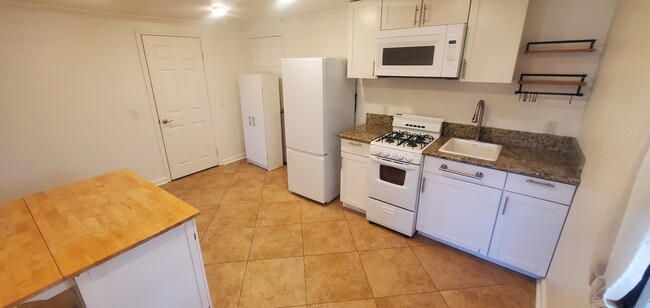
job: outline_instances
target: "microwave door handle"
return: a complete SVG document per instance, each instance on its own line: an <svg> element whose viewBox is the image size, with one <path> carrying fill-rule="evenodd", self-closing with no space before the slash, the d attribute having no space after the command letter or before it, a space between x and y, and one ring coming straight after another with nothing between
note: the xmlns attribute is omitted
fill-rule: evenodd
<svg viewBox="0 0 650 308"><path fill-rule="evenodd" d="M414 170L419 169L419 166L415 165L407 164L402 164L389 161L378 158L374 156L371 156L371 160L377 163L381 164L400 169L409 170Z"/></svg>

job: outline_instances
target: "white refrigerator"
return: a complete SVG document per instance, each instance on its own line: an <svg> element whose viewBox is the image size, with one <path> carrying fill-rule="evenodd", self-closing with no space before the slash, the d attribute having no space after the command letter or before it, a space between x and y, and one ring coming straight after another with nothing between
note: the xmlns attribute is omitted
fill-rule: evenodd
<svg viewBox="0 0 650 308"><path fill-rule="evenodd" d="M340 171L341 161L339 132L352 128L354 124L355 98L355 80L347 78L346 60L327 58L286 58L281 60L285 123L285 135L287 151L288 185L290 191L321 203L328 203L339 195Z"/></svg>

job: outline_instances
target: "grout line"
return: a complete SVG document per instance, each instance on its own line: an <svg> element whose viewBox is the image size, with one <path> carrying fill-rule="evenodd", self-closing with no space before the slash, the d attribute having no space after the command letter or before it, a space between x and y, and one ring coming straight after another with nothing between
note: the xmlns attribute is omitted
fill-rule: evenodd
<svg viewBox="0 0 650 308"><path fill-rule="evenodd" d="M418 256L413 249L413 247L409 246L409 248L413 254L423 270L424 270L427 275L427 276L433 285L437 292L441 291L440 290L438 286L435 283L433 279L429 273L424 266L422 262Z"/></svg>
<svg viewBox="0 0 650 308"><path fill-rule="evenodd" d="M303 202L299 201L297 202L299 209L300 219L302 243L302 252L303 266L303 270L305 293L305 306L308 305L307 285L307 281L306 272L307 272L306 263L305 249L304 240L304 232L302 216L302 203Z"/></svg>

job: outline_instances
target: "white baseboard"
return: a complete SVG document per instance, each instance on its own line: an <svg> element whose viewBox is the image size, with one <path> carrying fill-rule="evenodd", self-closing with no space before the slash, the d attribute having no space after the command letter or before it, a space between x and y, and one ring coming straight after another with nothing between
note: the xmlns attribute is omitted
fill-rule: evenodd
<svg viewBox="0 0 650 308"><path fill-rule="evenodd" d="M536 308L546 308L546 280L544 279L538 279L536 283Z"/></svg>
<svg viewBox="0 0 650 308"><path fill-rule="evenodd" d="M164 178L160 178L155 180L150 181L155 185L160 186L169 182L170 182L170 179L166 177L162 177Z"/></svg>
<svg viewBox="0 0 650 308"><path fill-rule="evenodd" d="M230 163L246 158L246 154L244 153L242 153L228 158L222 159L220 159L220 165L224 165Z"/></svg>

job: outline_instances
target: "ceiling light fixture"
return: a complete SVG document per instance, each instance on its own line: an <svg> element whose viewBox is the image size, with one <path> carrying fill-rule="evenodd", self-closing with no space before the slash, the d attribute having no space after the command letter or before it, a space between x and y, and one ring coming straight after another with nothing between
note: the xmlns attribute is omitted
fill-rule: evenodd
<svg viewBox="0 0 650 308"><path fill-rule="evenodd" d="M216 5L212 7L212 15L215 16L220 17L226 15L229 9L229 8L223 5Z"/></svg>

